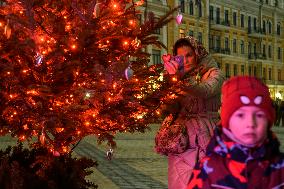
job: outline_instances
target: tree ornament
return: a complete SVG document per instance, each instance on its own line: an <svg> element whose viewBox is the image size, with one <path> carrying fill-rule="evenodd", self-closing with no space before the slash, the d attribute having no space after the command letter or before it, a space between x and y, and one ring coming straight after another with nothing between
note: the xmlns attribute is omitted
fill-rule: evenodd
<svg viewBox="0 0 284 189"><path fill-rule="evenodd" d="M97 18L99 16L100 12L100 7L104 4L100 3L96 3L95 7L94 8L94 13L93 11L94 18Z"/></svg>
<svg viewBox="0 0 284 189"><path fill-rule="evenodd" d="M181 24L182 20L183 17L181 13L180 14L180 11L176 17L176 22L177 24Z"/></svg>
<svg viewBox="0 0 284 189"><path fill-rule="evenodd" d="M125 70L125 76L127 80L131 79L131 77L132 77L134 72L133 71L130 66L130 64Z"/></svg>
<svg viewBox="0 0 284 189"><path fill-rule="evenodd" d="M58 157L60 156L60 153L57 151L53 151L53 156Z"/></svg>
<svg viewBox="0 0 284 189"><path fill-rule="evenodd" d="M8 19L7 23L4 28L4 34L7 38L8 40L10 38L11 34L11 27L9 25L9 21Z"/></svg>
<svg viewBox="0 0 284 189"><path fill-rule="evenodd" d="M40 142L43 146L45 143L45 134L42 132L40 136Z"/></svg>
<svg viewBox="0 0 284 189"><path fill-rule="evenodd" d="M139 48L139 47L141 43L141 41L136 37L131 43L131 44L135 49Z"/></svg>
<svg viewBox="0 0 284 189"><path fill-rule="evenodd" d="M35 57L35 61L36 59L35 64L37 67L41 65L43 60L43 55L42 55L39 53L38 52L36 56Z"/></svg>

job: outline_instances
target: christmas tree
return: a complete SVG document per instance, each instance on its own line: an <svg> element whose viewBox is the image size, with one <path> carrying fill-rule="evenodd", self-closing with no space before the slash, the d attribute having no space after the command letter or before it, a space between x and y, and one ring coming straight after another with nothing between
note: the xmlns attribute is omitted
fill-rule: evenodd
<svg viewBox="0 0 284 189"><path fill-rule="evenodd" d="M162 66L148 66L149 54L145 52L146 45L155 45L159 47L164 47L153 33L170 21L173 10L157 21L152 13L146 14L144 23L139 23L139 6L143 6L143 0L138 1L122 0L105 0L101 1L91 0L6 0L0 10L0 130L1 135L10 134L22 141L30 141L34 147L43 145L53 152L60 153L69 152L72 147L85 136L92 134L96 135L99 141L107 140L111 145L115 145L113 139L116 132L143 132L148 128L148 124L156 120L159 115L158 107L168 93L155 93L155 91L165 91L166 87L162 85L165 81L161 79ZM33 138L37 138L36 143Z"/></svg>

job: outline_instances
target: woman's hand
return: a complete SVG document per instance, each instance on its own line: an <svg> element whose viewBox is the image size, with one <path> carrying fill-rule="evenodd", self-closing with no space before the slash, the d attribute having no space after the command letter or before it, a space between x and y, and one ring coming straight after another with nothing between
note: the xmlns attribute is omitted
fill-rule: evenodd
<svg viewBox="0 0 284 189"><path fill-rule="evenodd" d="M172 60L172 58L170 54L166 54L168 55L163 55L162 58L164 63L164 67L170 75L176 74L177 73L179 64L176 61Z"/></svg>

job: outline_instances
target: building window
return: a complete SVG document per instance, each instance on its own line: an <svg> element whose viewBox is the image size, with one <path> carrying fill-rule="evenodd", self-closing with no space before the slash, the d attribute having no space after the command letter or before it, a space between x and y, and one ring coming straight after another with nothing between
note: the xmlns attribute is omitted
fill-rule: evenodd
<svg viewBox="0 0 284 189"><path fill-rule="evenodd" d="M180 10L183 14L185 11L185 4L184 0L179 0L180 8Z"/></svg>
<svg viewBox="0 0 284 189"><path fill-rule="evenodd" d="M210 34L209 41L209 48L212 49L214 48L214 37L211 35Z"/></svg>
<svg viewBox="0 0 284 189"><path fill-rule="evenodd" d="M268 74L269 78L267 79L271 80L272 78L272 70L273 69L269 68L269 73Z"/></svg>
<svg viewBox="0 0 284 189"><path fill-rule="evenodd" d="M238 65L234 64L234 71L233 69L234 73L234 76L238 75L237 74L237 66Z"/></svg>
<svg viewBox="0 0 284 189"><path fill-rule="evenodd" d="M192 1L190 1L189 4L189 13L190 15L194 15L194 6Z"/></svg>
<svg viewBox="0 0 284 189"><path fill-rule="evenodd" d="M281 49L282 48L278 47L278 59L281 60Z"/></svg>
<svg viewBox="0 0 284 189"><path fill-rule="evenodd" d="M252 74L251 71L252 73L251 66L249 66L249 67L249 73L250 77Z"/></svg>
<svg viewBox="0 0 284 189"><path fill-rule="evenodd" d="M263 21L263 32L265 35L266 31L266 24L264 19Z"/></svg>
<svg viewBox="0 0 284 189"><path fill-rule="evenodd" d="M254 54L256 57L256 43L254 43Z"/></svg>
<svg viewBox="0 0 284 189"><path fill-rule="evenodd" d="M266 68L263 68L263 79L266 80Z"/></svg>
<svg viewBox="0 0 284 189"><path fill-rule="evenodd" d="M241 26L243 29L244 25L244 16L245 15L241 14Z"/></svg>
<svg viewBox="0 0 284 189"><path fill-rule="evenodd" d="M272 57L271 50L271 45L269 45L268 48L268 57L271 58Z"/></svg>
<svg viewBox="0 0 284 189"><path fill-rule="evenodd" d="M254 75L256 78L257 74L257 69L254 65Z"/></svg>
<svg viewBox="0 0 284 189"><path fill-rule="evenodd" d="M251 55L251 42L249 42L248 45L248 54Z"/></svg>
<svg viewBox="0 0 284 189"><path fill-rule="evenodd" d="M229 11L227 10L225 10L225 15L224 16L225 20L223 21L225 21L225 25L228 25L229 23L228 17L229 13Z"/></svg>
<svg viewBox="0 0 284 189"><path fill-rule="evenodd" d="M240 49L241 47L241 54L244 54L244 42L245 41L241 40Z"/></svg>
<svg viewBox="0 0 284 189"><path fill-rule="evenodd" d="M214 13L214 7L210 5L209 14L210 20L214 20L214 15L213 17Z"/></svg>
<svg viewBox="0 0 284 189"><path fill-rule="evenodd" d="M154 30L154 34L160 34L160 28L156 28L158 29ZM154 20L154 21L156 24L159 20L159 18L155 17Z"/></svg>
<svg viewBox="0 0 284 189"><path fill-rule="evenodd" d="M280 24L277 24L277 35L280 35L281 34L280 29L281 31L281 27Z"/></svg>
<svg viewBox="0 0 284 189"><path fill-rule="evenodd" d="M216 23L219 24L220 24L220 9L218 6L216 9Z"/></svg>
<svg viewBox="0 0 284 189"><path fill-rule="evenodd" d="M185 30L183 29L179 29L179 38L184 38L185 36Z"/></svg>
<svg viewBox="0 0 284 189"><path fill-rule="evenodd" d="M254 28L254 31L258 30L257 29L257 18L254 18L254 26L253 24Z"/></svg>
<svg viewBox="0 0 284 189"><path fill-rule="evenodd" d="M237 26L237 13L235 12L233 12L233 25L236 26Z"/></svg>
<svg viewBox="0 0 284 189"><path fill-rule="evenodd" d="M226 50L229 49L229 38L227 37L225 37L225 48Z"/></svg>
<svg viewBox="0 0 284 189"><path fill-rule="evenodd" d="M189 30L189 36L193 36L192 37L194 36L194 32L191 30Z"/></svg>
<svg viewBox="0 0 284 189"><path fill-rule="evenodd" d="M198 32L198 42L202 44L202 33L200 32Z"/></svg>
<svg viewBox="0 0 284 189"><path fill-rule="evenodd" d="M263 57L266 57L266 47L267 46L263 45Z"/></svg>
<svg viewBox="0 0 284 189"><path fill-rule="evenodd" d="M241 65L241 74L244 75L245 73L245 66L243 65Z"/></svg>
<svg viewBox="0 0 284 189"><path fill-rule="evenodd" d="M248 30L251 31L251 16L249 16L248 19Z"/></svg>
<svg viewBox="0 0 284 189"><path fill-rule="evenodd" d="M152 52L153 64L160 64L161 62L161 51L159 50L154 50L153 48Z"/></svg>
<svg viewBox="0 0 284 189"><path fill-rule="evenodd" d="M229 78L230 76L230 65L228 64L226 64L225 68L226 78Z"/></svg>
<svg viewBox="0 0 284 189"><path fill-rule="evenodd" d="M236 53L237 53L237 40L235 39L233 39L233 52Z"/></svg>
<svg viewBox="0 0 284 189"><path fill-rule="evenodd" d="M270 34L272 33L272 25L270 21L268 24L269 35Z"/></svg>
<svg viewBox="0 0 284 189"><path fill-rule="evenodd" d="M278 7L278 0L275 0L275 5L274 3L275 7Z"/></svg>
<svg viewBox="0 0 284 189"><path fill-rule="evenodd" d="M220 36L216 36L216 48L219 49L221 48L221 41Z"/></svg>
<svg viewBox="0 0 284 189"><path fill-rule="evenodd" d="M278 81L281 81L281 70L278 70Z"/></svg>
<svg viewBox="0 0 284 189"><path fill-rule="evenodd" d="M200 1L198 4L199 13L199 17L202 17L202 5Z"/></svg>

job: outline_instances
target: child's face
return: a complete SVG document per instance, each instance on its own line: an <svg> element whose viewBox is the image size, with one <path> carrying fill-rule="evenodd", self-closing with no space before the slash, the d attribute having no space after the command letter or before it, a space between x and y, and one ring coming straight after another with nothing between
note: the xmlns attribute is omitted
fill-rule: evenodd
<svg viewBox="0 0 284 189"><path fill-rule="evenodd" d="M266 138L267 137L268 121L266 114L259 107L253 106L242 106L242 107L238 109L234 112L230 118L229 123L229 128L234 136L244 144L249 145L254 145L256 146L261 144Z"/></svg>

